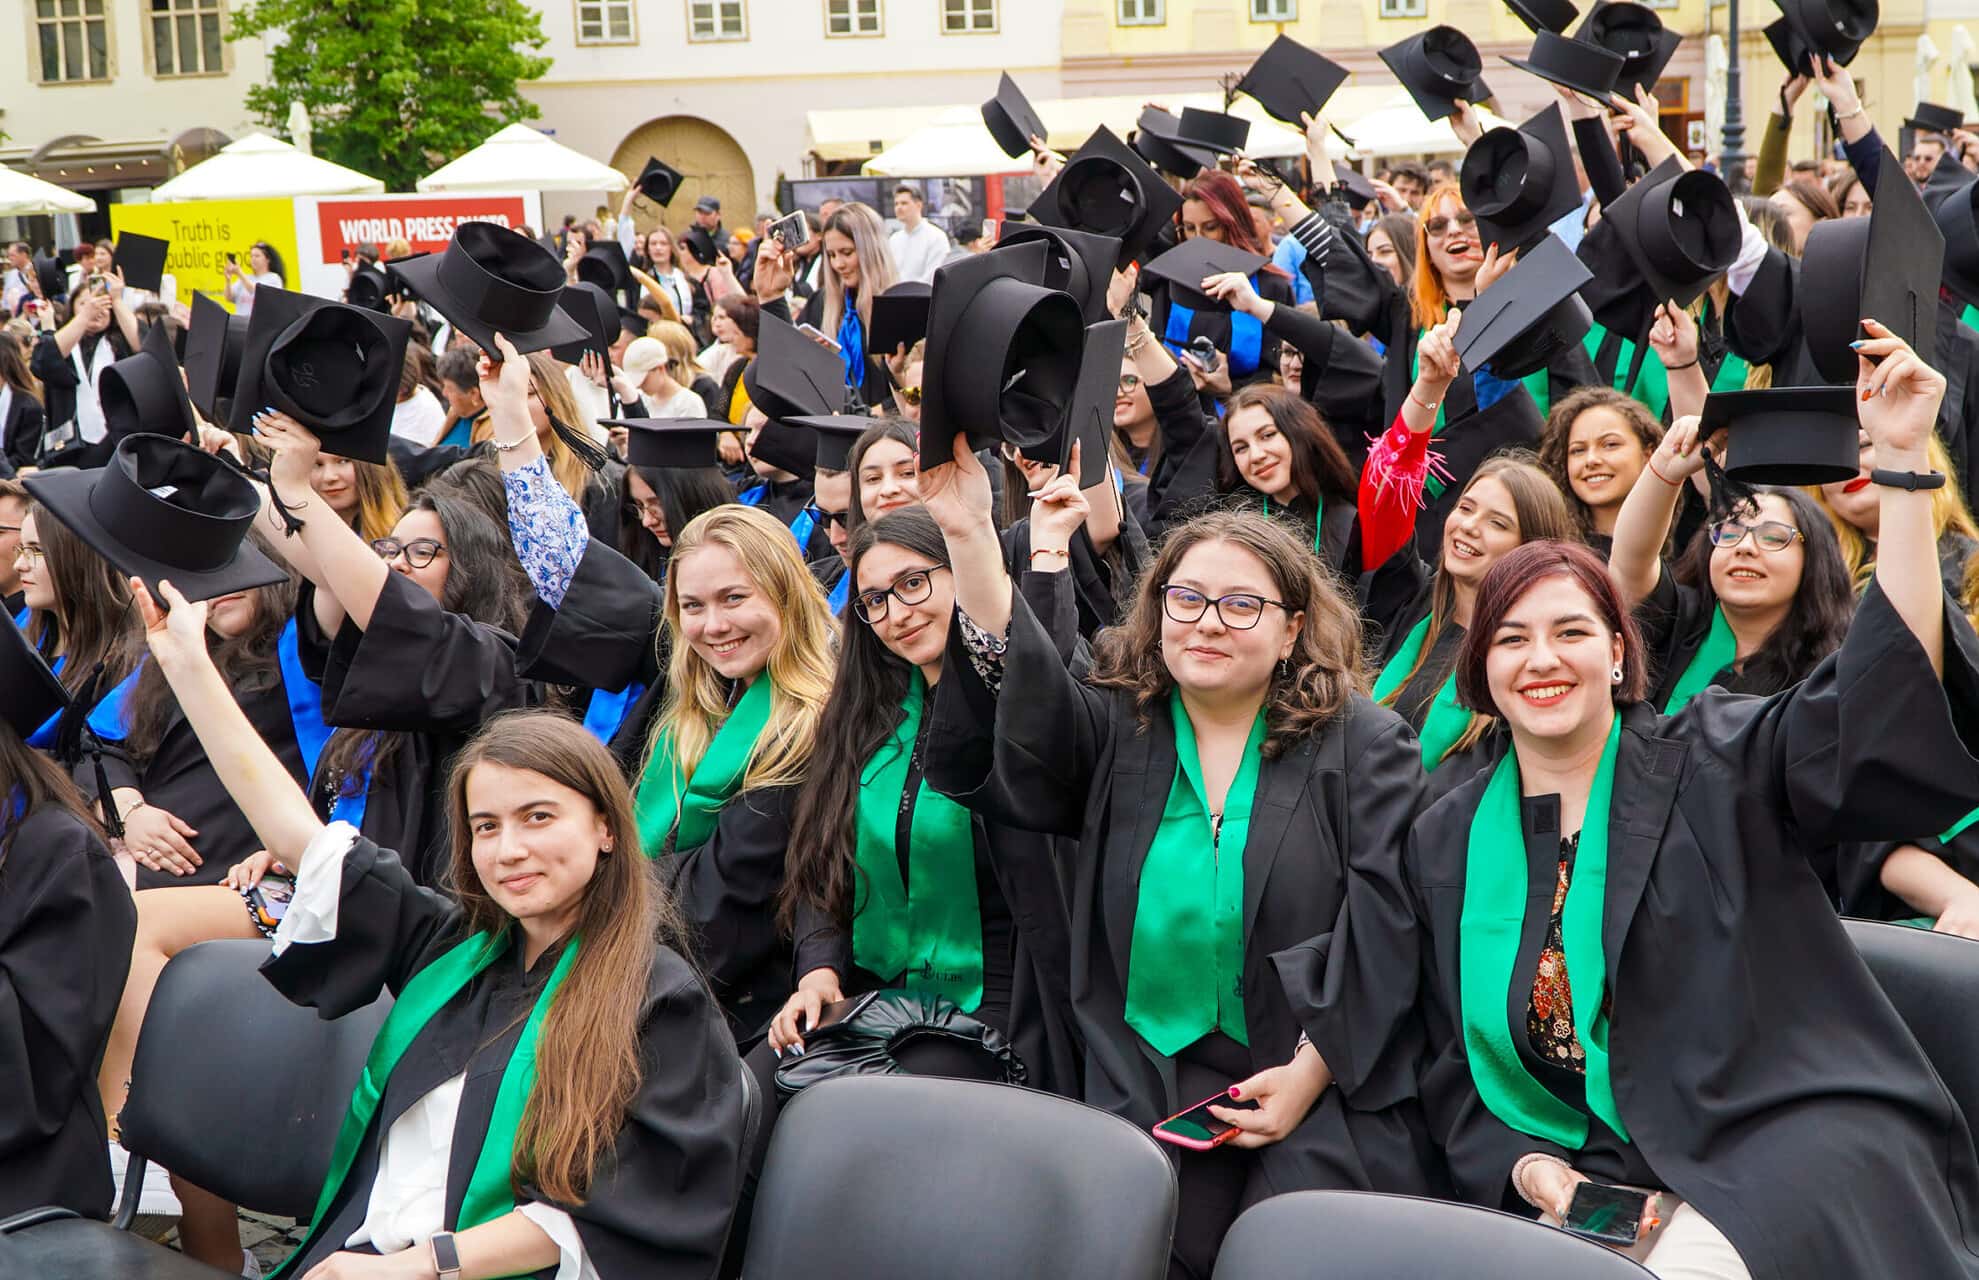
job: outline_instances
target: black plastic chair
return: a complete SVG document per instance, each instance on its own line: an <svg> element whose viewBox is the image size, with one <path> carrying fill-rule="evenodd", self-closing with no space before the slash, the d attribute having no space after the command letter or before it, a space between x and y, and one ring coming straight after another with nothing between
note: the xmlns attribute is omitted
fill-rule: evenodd
<svg viewBox="0 0 1979 1280"><path fill-rule="evenodd" d="M368 1052L390 1004L389 998L332 1022L287 1001L257 971L269 950L262 940L221 940L192 946L165 966L141 1028L128 1100L120 1116L123 1143L131 1153L123 1195L112 1224L87 1220L61 1209L32 1210L0 1224L0 1280L196 1280L236 1273L220 1272L130 1233L148 1161L154 1160L216 1195L255 1211L306 1220L315 1209L337 1131Z"/></svg>
<svg viewBox="0 0 1979 1280"><path fill-rule="evenodd" d="M1924 1051L1969 1124L1979 1124L1979 1012L1973 1004L1979 976L1979 945L1966 938L1909 927L1847 918L1842 922L1862 957Z"/></svg>
<svg viewBox="0 0 1979 1280"><path fill-rule="evenodd" d="M1224 1239L1213 1280L1275 1280L1315 1274L1323 1259L1323 1274L1330 1280L1531 1280L1535 1277L1570 1277L1574 1280L1643 1280L1652 1273L1608 1248L1519 1216L1472 1206L1414 1197L1339 1191L1305 1191L1269 1198L1240 1215Z"/></svg>
<svg viewBox="0 0 1979 1280"><path fill-rule="evenodd" d="M818 1083L784 1106L776 1122L750 1224L745 1280L867 1280L871 1277L939 1276L946 1280L986 1280L1023 1276L1076 1276L1083 1280L1158 1280L1166 1274L1177 1199L1173 1167L1149 1135L1116 1116L1054 1096L1004 1085L928 1077L855 1076Z"/></svg>

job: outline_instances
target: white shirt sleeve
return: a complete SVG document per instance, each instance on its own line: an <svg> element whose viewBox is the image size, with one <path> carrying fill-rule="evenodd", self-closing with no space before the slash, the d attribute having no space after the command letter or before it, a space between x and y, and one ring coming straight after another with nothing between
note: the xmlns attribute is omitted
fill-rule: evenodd
<svg viewBox="0 0 1979 1280"><path fill-rule="evenodd" d="M1765 258L1767 243L1747 217L1743 208L1735 201L1734 206L1737 211L1741 226L1741 243L1738 256L1726 272L1726 280L1731 293L1741 297L1748 288Z"/></svg>
<svg viewBox="0 0 1979 1280"><path fill-rule="evenodd" d="M340 821L327 825L311 841L304 852L289 909L275 931L272 954L279 958L291 944L332 942L337 935L344 858L360 833L350 823Z"/></svg>
<svg viewBox="0 0 1979 1280"><path fill-rule="evenodd" d="M542 1229L556 1244L561 1254L554 1280L600 1280L599 1275L588 1257L574 1222L566 1212L541 1202L529 1202L518 1206L518 1212Z"/></svg>

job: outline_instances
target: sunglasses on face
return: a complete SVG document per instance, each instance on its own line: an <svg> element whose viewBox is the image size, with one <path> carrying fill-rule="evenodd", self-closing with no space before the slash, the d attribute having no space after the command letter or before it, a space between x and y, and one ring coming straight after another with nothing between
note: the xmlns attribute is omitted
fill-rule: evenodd
<svg viewBox="0 0 1979 1280"><path fill-rule="evenodd" d="M372 550L383 560L389 562L403 555L408 565L413 568L424 568L430 565L436 557L445 551L444 545L435 539L419 538L406 541L388 537L376 540L371 543Z"/></svg>
<svg viewBox="0 0 1979 1280"><path fill-rule="evenodd" d="M849 509L834 512L818 507L816 509L819 520L827 527L837 527L843 529L849 529Z"/></svg>
<svg viewBox="0 0 1979 1280"><path fill-rule="evenodd" d="M1476 226L1476 219L1469 211L1463 211L1451 217L1441 215L1426 220L1423 224L1424 233L1431 238L1443 238L1453 227L1462 231L1471 231Z"/></svg>

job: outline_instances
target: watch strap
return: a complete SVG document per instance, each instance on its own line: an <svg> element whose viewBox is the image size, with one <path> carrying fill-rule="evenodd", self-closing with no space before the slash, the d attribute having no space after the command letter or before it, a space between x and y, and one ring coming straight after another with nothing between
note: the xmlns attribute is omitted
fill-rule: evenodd
<svg viewBox="0 0 1979 1280"><path fill-rule="evenodd" d="M1876 469L1870 473L1870 480L1878 486L1902 489L1913 492L1941 488L1946 482L1945 474L1938 472L1919 472Z"/></svg>
<svg viewBox="0 0 1979 1280"><path fill-rule="evenodd" d="M453 1232L439 1232L429 1239L438 1280L461 1280L461 1262Z"/></svg>

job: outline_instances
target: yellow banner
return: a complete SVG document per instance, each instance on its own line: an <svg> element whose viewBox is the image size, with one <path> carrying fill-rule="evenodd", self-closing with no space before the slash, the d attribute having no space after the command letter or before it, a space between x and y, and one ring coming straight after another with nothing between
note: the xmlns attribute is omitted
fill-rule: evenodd
<svg viewBox="0 0 1979 1280"><path fill-rule="evenodd" d="M113 235L130 231L171 241L164 271L175 278L178 300L189 304L195 292L204 292L225 303L226 266L230 254L244 274L250 271L249 250L259 240L273 246L281 262L274 268L283 278L283 288L298 289L298 270L293 201L284 198L229 201L197 201L145 204L112 203L109 207Z"/></svg>

